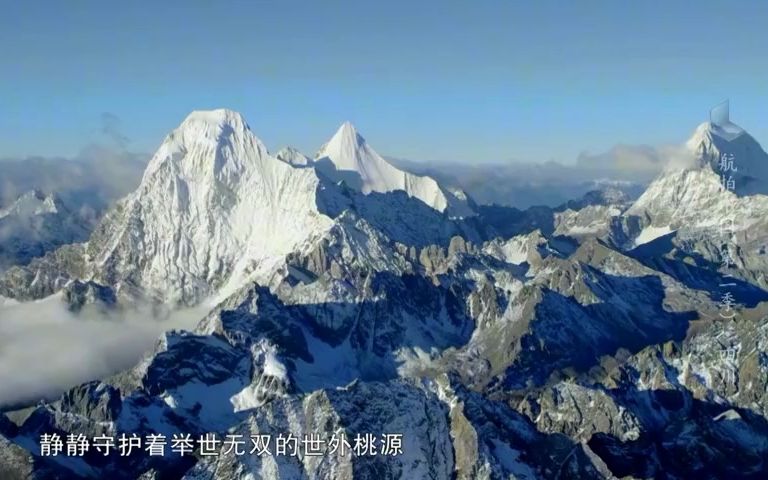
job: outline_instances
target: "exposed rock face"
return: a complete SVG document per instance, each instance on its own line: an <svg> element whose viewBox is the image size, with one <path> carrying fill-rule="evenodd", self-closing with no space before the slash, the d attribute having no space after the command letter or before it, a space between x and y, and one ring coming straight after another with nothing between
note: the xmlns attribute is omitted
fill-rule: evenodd
<svg viewBox="0 0 768 480"><path fill-rule="evenodd" d="M0 277L0 296L12 298L23 301L44 298L59 291L75 278L82 278L86 276L86 263L84 259L85 246L81 244L73 244L64 246L39 258L32 261L29 265L12 267Z"/></svg>
<svg viewBox="0 0 768 480"><path fill-rule="evenodd" d="M148 167L140 188L109 213L87 244L69 245L0 276L0 296L25 300L60 293L73 312L91 304L107 310L148 298L167 308L214 298L216 303L192 331L168 331L134 368L69 389L59 398L0 419L0 473L10 478L431 478L484 479L509 478L763 478L768 470L768 343L764 212L765 198L716 190L709 160L681 172L665 173L633 206L619 193L597 193L557 209L478 208L471 216L458 215L444 187L387 170L359 135L346 125L315 161L303 160L290 150L273 158L234 111L196 112L168 137ZM152 456L143 451L127 457L91 455L78 459L40 457L40 434L100 434L226 435L317 435L327 442L335 435L402 434L402 454L238 455L234 453ZM733 265L722 267L723 245L702 233L710 226L699 209L729 204L750 210L736 235ZM735 321L721 318L721 285L728 274L737 300ZM322 169L323 161L360 177L355 185ZM696 213L691 223L679 214Z"/></svg>
<svg viewBox="0 0 768 480"><path fill-rule="evenodd" d="M116 304L116 298L112 289L92 282L83 282L79 280L73 280L62 289L64 301L68 304L71 311L79 311L85 304L99 304L105 308L110 308Z"/></svg>
<svg viewBox="0 0 768 480"><path fill-rule="evenodd" d="M385 434L396 432L409 439L407 446L409 452L400 456L380 454L381 444L376 444L377 455L354 456L350 451L343 456L339 450L332 455L295 457L240 457L233 455L221 456L199 464L186 475L190 478L205 478L201 475L218 475L228 478L244 479L255 473L265 478L289 475L294 478L448 478L452 473L454 464L447 419L447 408L435 395L401 382L384 383L355 383L341 390L325 390L315 392L301 399L279 400L270 403L262 409L254 410L234 431L247 436L276 432L290 432L298 438L315 433L325 442L337 435L345 434L351 444L356 436L371 433L380 438Z"/></svg>

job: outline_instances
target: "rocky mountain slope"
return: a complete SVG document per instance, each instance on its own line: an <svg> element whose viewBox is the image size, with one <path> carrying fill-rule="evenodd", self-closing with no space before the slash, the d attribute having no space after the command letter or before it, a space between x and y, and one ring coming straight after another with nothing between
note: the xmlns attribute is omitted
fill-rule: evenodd
<svg viewBox="0 0 768 480"><path fill-rule="evenodd" d="M598 192L554 210L477 206L426 177L415 177L388 164L346 123L313 161L287 149L272 157L237 113L221 110L192 113L163 143L146 170L140 187L109 213L86 244L66 246L29 265L10 269L0 280L0 295L23 300L44 297L63 289L68 302L101 302L108 308L129 308L141 300L169 310L180 305L212 305L193 331L168 331L134 368L72 388L57 399L0 415L0 457L7 473L22 478L453 478L764 478L768 468L766 284L766 196L719 190L708 147L689 143L694 164L664 174L634 203L615 191ZM184 436L246 439L267 435L318 436L326 445L343 434L349 439L402 434L402 452L371 452L280 455L239 454L218 444L217 455L206 455L199 444L186 454L151 455L144 449L127 456L95 452L82 457L40 455L40 435L51 434ZM702 210L735 204L746 213L735 238L736 264L720 266L724 249ZM723 318L722 285L727 277L735 295L734 318ZM742 147L697 131L694 138L717 143L719 152Z"/></svg>

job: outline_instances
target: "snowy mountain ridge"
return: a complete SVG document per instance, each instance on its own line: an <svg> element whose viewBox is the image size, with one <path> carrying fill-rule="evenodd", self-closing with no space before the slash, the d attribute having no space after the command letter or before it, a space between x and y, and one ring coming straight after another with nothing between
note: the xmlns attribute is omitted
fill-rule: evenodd
<svg viewBox="0 0 768 480"><path fill-rule="evenodd" d="M443 188L431 177L415 175L401 170L389 163L371 147L350 122L344 122L328 143L322 146L315 156L315 163L322 172L336 180L343 180L351 186L365 193L376 192L384 193L396 190L405 191L409 196L417 198L436 210L460 217L473 215L472 209L462 197Z"/></svg>
<svg viewBox="0 0 768 480"><path fill-rule="evenodd" d="M69 245L0 278L3 296L39 298L58 290L70 307L93 303L129 308L134 296L177 305L215 299L194 329L168 331L135 367L70 389L56 400L0 415L0 459L13 474L126 479L176 477L190 479L431 478L607 479L612 478L704 478L712 470L721 478L768 471L767 328L768 289L759 279L766 271L765 196L724 192L711 163L667 172L634 204L615 188L591 193L556 210L544 207L525 211L484 205L466 217L452 214L470 201L455 203L436 182L395 169L371 149L351 125L345 124L312 162L293 149L271 155L238 113L219 110L193 113L161 144L137 189L108 214L87 244ZM320 435L403 432L404 453L396 456L265 456L224 453L218 456L149 456L144 449L129 457L85 458L75 464L38 456L40 434L52 431L68 434L205 435ZM732 278L739 322L719 320L720 246L705 235L692 239L681 232L708 224L721 207L735 205L748 214L736 259L742 272ZM729 358L720 353L725 343L739 346Z"/></svg>
<svg viewBox="0 0 768 480"><path fill-rule="evenodd" d="M72 208L54 194L46 194L37 190L30 190L22 195L6 208L0 210L0 272L13 265L25 265L34 259L60 246L71 243L84 241L95 222L89 212Z"/></svg>
<svg viewBox="0 0 768 480"><path fill-rule="evenodd" d="M194 111L166 137L148 164L139 186L104 217L87 244L82 267L69 274L51 272L50 294L60 288L67 276L113 286L119 295L147 297L172 304L195 304L210 297L221 300L250 280L267 283L284 262L283 257L314 238L329 230L344 210L359 210L394 237L450 238L442 213L448 206L448 198L454 199L450 212L469 211L466 201L447 193L431 178L414 176L396 169L377 155L347 123L327 145L325 151L340 162L351 161L365 176L367 186L360 196L333 182L321 167L321 161L304 166L299 151L284 148L275 158L251 131L243 116L232 110ZM400 208L395 205L411 205L411 197L416 202L412 207ZM404 197L388 194L400 190Z"/></svg>
<svg viewBox="0 0 768 480"><path fill-rule="evenodd" d="M670 231L682 226L688 229L716 229L726 218L735 217L735 228L740 231L748 228L768 215L768 191L765 186L768 179L768 155L750 135L742 130L735 136L728 132L724 133L721 128L708 122L700 125L685 144L685 149L691 157L682 165L674 163L654 181L625 213L648 220L653 228L668 227Z"/></svg>
<svg viewBox="0 0 768 480"><path fill-rule="evenodd" d="M10 216L27 217L52 213L57 213L56 198L52 195L47 195L35 190L31 190L18 198L9 206L0 210L0 219Z"/></svg>
<svg viewBox="0 0 768 480"><path fill-rule="evenodd" d="M299 150L292 147L284 147L275 154L275 158L276 158L294 166L306 166L312 164L312 159L300 152Z"/></svg>
<svg viewBox="0 0 768 480"><path fill-rule="evenodd" d="M139 188L120 203L119 207L108 214L89 242L88 254L94 265L92 269L95 280L114 285L124 280L141 289L156 292L170 301L195 302L213 293L228 282L240 282L267 260L290 252L310 234L329 227L332 221L319 211L317 192L322 189L319 178L312 169L295 168L270 156L262 142L255 137L239 114L225 109L209 112L193 112L168 136L150 161Z"/></svg>
<svg viewBox="0 0 768 480"><path fill-rule="evenodd" d="M768 194L768 187L765 186L768 181L768 155L757 141L747 132L740 127L730 122L723 126L708 122L700 124L686 143L685 147L694 158L694 166L699 167L708 166L719 175L724 175L726 180L733 176L735 191L741 195L752 195L757 193Z"/></svg>

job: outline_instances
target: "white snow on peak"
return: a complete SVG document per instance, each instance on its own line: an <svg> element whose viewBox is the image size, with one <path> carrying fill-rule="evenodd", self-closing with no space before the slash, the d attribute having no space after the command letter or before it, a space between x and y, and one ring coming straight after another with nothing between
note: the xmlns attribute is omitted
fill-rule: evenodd
<svg viewBox="0 0 768 480"><path fill-rule="evenodd" d="M184 168L195 170L209 169L216 172L231 175L243 171L259 162L268 155L267 149L261 141L253 135L241 114L227 109L220 109L209 111L194 111L167 137L148 165L144 178L170 162L179 164L178 159L185 159ZM207 164L202 163L201 160L207 160Z"/></svg>
<svg viewBox="0 0 768 480"><path fill-rule="evenodd" d="M212 110L200 110L191 112L181 124L181 128L193 125L207 124L212 126L233 125L248 128L247 124L243 116L238 112L228 109L223 108Z"/></svg>
<svg viewBox="0 0 768 480"><path fill-rule="evenodd" d="M730 122L719 124L707 122L699 125L684 147L693 161L687 164L697 168L710 169L719 175L724 174L726 178L732 177L735 190L741 195L768 194L768 155L757 141L742 128ZM733 165L723 165L723 159Z"/></svg>
<svg viewBox="0 0 768 480"><path fill-rule="evenodd" d="M255 137L240 114L227 110L216 110L209 112L193 112L165 140L149 163L139 187L108 215L90 242L96 275L111 275L110 283L129 278L133 284L166 300L191 304L220 291L233 289L280 256L289 253L310 234L330 227L332 220L319 211L316 195L320 181L314 169L294 167L269 155L262 142Z"/></svg>
<svg viewBox="0 0 768 480"><path fill-rule="evenodd" d="M367 173L365 168L381 167L383 163L388 163L368 146L364 138L359 134L354 126L349 121L345 121L339 128L332 138L324 145L316 155L316 159L329 158L338 170L347 171L356 171L360 173Z"/></svg>
<svg viewBox="0 0 768 480"><path fill-rule="evenodd" d="M651 226L647 226L641 231L634 241L634 247L638 246L643 245L663 236L673 232L673 230L668 226L657 227Z"/></svg>
<svg viewBox="0 0 768 480"><path fill-rule="evenodd" d="M686 146L691 150L696 151L702 143L711 143L715 141L714 137L718 137L729 142L734 140L745 133L744 129L734 123L730 122L723 124L718 124L710 122L704 122L698 126L686 143Z"/></svg>
<svg viewBox="0 0 768 480"><path fill-rule="evenodd" d="M321 172L337 181L342 180L350 186L359 190L366 194L373 192L403 191L441 212L447 212L453 216L469 216L473 214L465 199L443 188L431 177L412 174L401 170L389 163L371 147L350 122L344 122L330 140L320 148L315 158L315 165Z"/></svg>
<svg viewBox="0 0 768 480"><path fill-rule="evenodd" d="M741 167L757 178L764 178L759 175L765 173L768 168L768 156L761 146L750 134L734 123L721 125L705 122L698 126L685 145L686 149L700 160L699 165L703 163L710 163L716 171L719 167L715 163L720 160L723 153L733 160L737 168Z"/></svg>
<svg viewBox="0 0 768 480"><path fill-rule="evenodd" d="M688 150L697 154L704 152L705 153L720 140L724 140L730 142L747 132L736 124L731 123L720 125L709 122L704 122L697 127L692 135L685 144Z"/></svg>
<svg viewBox="0 0 768 480"><path fill-rule="evenodd" d="M27 218L34 216L52 213L57 213L57 208L54 197L50 195L47 196L36 190L31 190L22 195L12 204L4 209L0 209L0 218L4 218L10 216L15 216Z"/></svg>
<svg viewBox="0 0 768 480"><path fill-rule="evenodd" d="M671 158L669 166L646 190L625 213L646 219L645 228L635 240L635 245L646 243L675 230L715 230L731 212L738 212L739 223L733 226L738 230L749 228L766 215L768 211L768 156L757 141L741 128L729 121L719 124L707 122L700 124L681 150L681 161L676 162Z"/></svg>
<svg viewBox="0 0 768 480"><path fill-rule="evenodd" d="M546 241L539 230L535 230L527 234L522 234L505 240L497 239L487 243L483 248L484 253L503 261L518 265L531 260L531 255L534 254L536 249Z"/></svg>
<svg viewBox="0 0 768 480"><path fill-rule="evenodd" d="M275 154L275 157L278 159L294 166L306 166L312 164L312 159L302 153L298 150L292 147L284 147Z"/></svg>
<svg viewBox="0 0 768 480"><path fill-rule="evenodd" d="M283 264L285 256L333 227L335 221L326 213L328 204L342 204L348 199L330 187L323 174L359 187L365 193L401 190L440 211L456 216L473 215L468 202L441 188L434 179L403 172L388 163L372 149L350 124L345 124L322 150L318 160L307 165L294 165L301 154L294 150L283 150L279 158L270 155L263 143L253 134L242 116L230 110L195 111L166 137L149 163L138 188L108 213L88 242L89 279L116 286L130 296L134 291L165 302L192 305L208 299L221 299L250 281L269 283L272 273Z"/></svg>
<svg viewBox="0 0 768 480"><path fill-rule="evenodd" d="M732 227L737 231L746 229L765 218L768 213L768 196L759 194L741 197L723 187L720 174L708 168L686 169L667 173L657 178L625 213L629 215L633 215L650 220L642 234L640 238L635 240L635 245L648 242L660 236L682 228L693 230L717 230L723 223L724 219L732 218L733 212L738 212L738 220Z"/></svg>

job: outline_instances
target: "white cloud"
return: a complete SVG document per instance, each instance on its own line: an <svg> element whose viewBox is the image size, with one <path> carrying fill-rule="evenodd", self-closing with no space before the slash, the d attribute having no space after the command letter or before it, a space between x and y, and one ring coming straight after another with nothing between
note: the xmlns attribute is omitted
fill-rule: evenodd
<svg viewBox="0 0 768 480"><path fill-rule="evenodd" d="M152 317L148 309L138 309L106 314L93 307L84 309L80 314L71 313L57 294L41 301L0 306L0 402L0 406L34 401L42 397L51 397L81 383L106 376L133 365L150 349L163 331L179 328L191 328L206 314L206 307L180 311L163 320Z"/></svg>

